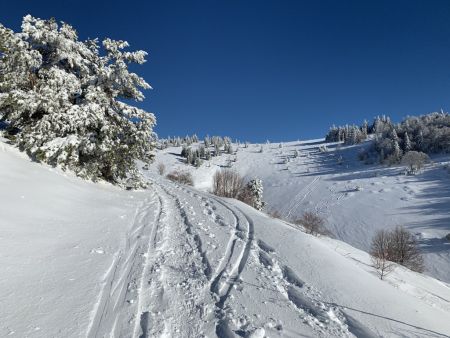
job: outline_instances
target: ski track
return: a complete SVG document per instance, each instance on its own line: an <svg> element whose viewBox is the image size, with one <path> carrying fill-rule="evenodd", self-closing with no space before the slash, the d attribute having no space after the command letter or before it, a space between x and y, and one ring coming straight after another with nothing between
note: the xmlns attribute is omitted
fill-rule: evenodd
<svg viewBox="0 0 450 338"><path fill-rule="evenodd" d="M166 211L161 223L162 227L162 238L160 247L156 249L156 257L152 258L155 262L154 268L148 271L152 271L147 277L149 288L146 293L147 297L142 300L138 316L140 320L135 323L135 337L151 337L155 336L174 337L192 337L203 336L201 323L205 322L205 315L207 311L207 305L211 303L204 291L207 284L210 267L202 247L202 243L199 236L194 232L182 199L173 192L173 188L154 181L153 185L155 190L160 197Z"/></svg>
<svg viewBox="0 0 450 338"><path fill-rule="evenodd" d="M222 337L225 304L246 265L252 246L254 232L252 220L239 209L217 198L197 193L186 187L171 183L154 181L150 200L146 199L137 209L123 247L115 255L112 263L106 273L87 333L87 337L193 337L204 335L202 323L211 322L216 325L217 336ZM191 221L189 197L196 197L218 227L229 226L232 230L225 250L219 261L213 272L201 239ZM226 222L214 214L215 204L219 204L233 216L233 222ZM156 213L153 205L157 204Z"/></svg>
<svg viewBox="0 0 450 338"><path fill-rule="evenodd" d="M136 290L135 286L142 277L142 259L149 245L148 238L151 232L153 232L156 222L152 222L148 219L152 217L150 211L157 198L152 194L151 199L146 199L137 209L132 222L132 227L127 236L124 247L116 253L112 263L105 276L100 292L99 298L94 308L92 318L88 328L87 337L94 337L115 336L115 332L120 329L123 322L132 320L133 313L126 305L127 302L134 304L134 294Z"/></svg>
<svg viewBox="0 0 450 338"><path fill-rule="evenodd" d="M300 205L305 199L307 197L315 190L315 186L318 181L319 181L320 177L321 176L315 176L314 179L301 189L298 194L295 195L291 202L285 209L285 214L287 219L289 219L292 213L296 210L297 210Z"/></svg>
<svg viewBox="0 0 450 338"><path fill-rule="evenodd" d="M262 277L268 279L264 283L267 287L280 293L292 310L320 336L337 336L348 337L357 332L371 333L369 329L350 317L340 307L324 302L319 292L304 282L295 271L281 261L274 249L263 241L255 239L253 220L240 208L221 199L178 184L162 180L152 180L151 196L136 211L131 228L125 242L125 247L117 252L107 273L88 333L87 337L205 337L207 332L214 331L218 338L235 337L227 314L230 310L228 299L235 288L243 285L241 275L246 268L256 269ZM203 215L208 216L216 226L230 228L227 243L215 266L211 266L207 252L194 224L196 215L194 207L202 209ZM291 213L313 190L318 178L314 178L303 191L299 193L289 207ZM218 205L231 215L228 221L215 214ZM250 267L247 263L252 251L257 258Z"/></svg>

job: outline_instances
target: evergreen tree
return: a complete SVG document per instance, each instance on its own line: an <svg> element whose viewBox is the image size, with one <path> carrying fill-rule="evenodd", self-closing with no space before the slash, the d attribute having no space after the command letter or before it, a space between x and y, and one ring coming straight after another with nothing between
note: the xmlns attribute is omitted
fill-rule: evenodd
<svg viewBox="0 0 450 338"><path fill-rule="evenodd" d="M207 149L211 144L211 141L209 136L206 136L204 139L204 144Z"/></svg>
<svg viewBox="0 0 450 338"><path fill-rule="evenodd" d="M392 155L393 159L395 162L399 162L401 160L402 154L402 150L400 148L398 141L394 140L396 141L393 141L393 151Z"/></svg>
<svg viewBox="0 0 450 338"><path fill-rule="evenodd" d="M28 15L23 18L21 33L15 33L0 24L0 112L0 120L8 122L8 137L32 158L53 165L73 170L79 176L95 180L103 179L116 184L126 184L126 178L132 178L136 185L139 180L135 159L147 161L152 158L151 152L155 145L155 136L152 131L155 121L154 115L122 101L141 101L145 98L140 89L150 88L143 78L128 70L128 65L134 63L141 64L145 62L146 53L142 51L130 52L122 51L128 46L128 42L103 39L101 49L97 40L80 41L74 28L63 22L60 26L54 19L46 20L37 19Z"/></svg>
<svg viewBox="0 0 450 338"><path fill-rule="evenodd" d="M405 153L411 150L412 150L411 140L410 142L410 140L407 132L405 132L404 136L403 145L404 151Z"/></svg>
<svg viewBox="0 0 450 338"><path fill-rule="evenodd" d="M218 143L216 143L214 144L215 156L220 156L220 147Z"/></svg>
<svg viewBox="0 0 450 338"><path fill-rule="evenodd" d="M247 189L251 197L251 204L254 208L258 210L262 210L264 208L265 204L262 199L263 197L263 188L262 181L259 179L255 178L248 182L247 187Z"/></svg>

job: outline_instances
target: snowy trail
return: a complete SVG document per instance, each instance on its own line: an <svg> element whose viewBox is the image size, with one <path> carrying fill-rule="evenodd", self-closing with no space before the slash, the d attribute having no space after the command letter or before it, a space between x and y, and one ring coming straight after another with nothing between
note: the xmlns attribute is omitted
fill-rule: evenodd
<svg viewBox="0 0 450 338"><path fill-rule="evenodd" d="M94 307L87 335L89 337L199 337L208 332L221 331L226 302L246 265L251 250L254 232L252 220L236 207L218 199L166 181L154 181L149 196L137 209L123 248L116 252L112 263L105 275L99 298ZM232 230L227 240L228 244L222 253L218 254L218 264L212 269L204 245L193 224L199 210L210 211L204 213L213 218L216 227L224 227L223 221ZM218 205L228 212L232 219L222 220L215 217L214 210Z"/></svg>
<svg viewBox="0 0 450 338"><path fill-rule="evenodd" d="M157 286L152 293L157 296L149 297L146 302L155 310L141 308L140 323L136 326L135 337L171 336L184 337L200 336L209 333L221 338L235 337L231 314L235 312L233 301L235 297L230 298L233 293L242 293L252 284L244 281L242 274L259 274L269 278L261 285L262 289L276 290L287 303L292 305L289 310L293 316L300 316L316 336L352 336L347 323L347 317L339 308L327 305L325 301L321 301L320 292L303 282L292 268L278 260L276 251L263 241L255 239L254 219L240 208L222 199L182 186L164 181L154 182L154 187L160 196L167 200L163 203L171 204L172 223L173 227L177 222L184 223L185 238L193 240L194 245L188 259L196 266L198 283L186 285L185 299L180 301L180 296L168 283L184 275L173 275L169 278L163 273L159 275L159 283L152 283ZM207 215L214 216L214 212L228 212L230 217L226 224L230 231L227 241L215 267L212 268L207 256L212 253L203 249L203 244L192 224L197 217L199 209L207 207ZM370 330L354 319L353 323L369 334ZM157 331L151 327L164 320L165 326ZM166 256L159 266L162 271L168 263ZM164 295L171 300L170 308L164 300ZM186 327L186 322L203 323L202 325L190 325ZM170 313L174 308L178 309L178 315ZM167 242L173 246L176 237ZM170 225L171 221L167 219L165 226ZM176 257L177 261L184 258ZM165 288L160 284L166 284ZM257 260L252 258L258 256Z"/></svg>
<svg viewBox="0 0 450 338"><path fill-rule="evenodd" d="M137 317L134 330L134 337L200 337L203 333L203 324L206 320L207 307L213 302L209 294L205 291L208 284L208 264L201 247L201 243L198 238L193 232L187 216L183 199L175 195L172 187L164 186L155 182L153 186L161 201L162 207L162 216L159 221L157 240L155 241L149 256L147 271L143 279Z"/></svg>
<svg viewBox="0 0 450 338"><path fill-rule="evenodd" d="M206 205L211 206L217 210L215 205L219 205L231 215L231 222L226 223L231 229L225 250L222 254L213 274L209 263L205 264L208 267L204 274L209 278L208 298L212 297L215 301L214 317L209 318L211 322L216 324L215 331L218 337L228 337L224 332L230 332L226 319L225 321L226 314L225 309L228 298L240 279L240 276L246 265L249 256L253 241L254 231L252 220L238 208L229 204L225 201L219 199L186 187L177 186L179 195L184 193L191 197L191 203L202 201L206 201L206 203L201 203L200 208ZM203 261L208 262L204 252L203 254ZM219 227L224 225L215 224ZM212 214L212 210L207 214Z"/></svg>

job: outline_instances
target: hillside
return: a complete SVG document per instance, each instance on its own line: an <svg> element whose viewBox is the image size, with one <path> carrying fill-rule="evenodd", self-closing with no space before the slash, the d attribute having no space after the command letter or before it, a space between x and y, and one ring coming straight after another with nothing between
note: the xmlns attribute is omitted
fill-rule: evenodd
<svg viewBox="0 0 450 338"><path fill-rule="evenodd" d="M148 178L153 184L145 191L122 191L110 185L86 182L58 170L30 162L24 155L2 142L0 146L0 230L0 296L2 303L0 310L0 336L24 337L232 337L236 336L267 337L352 337L402 336L415 337L442 337L450 335L449 285L426 276L399 267L384 281L379 280L372 268L367 254L339 240L313 237L280 220L273 219L237 201L217 198L205 192L172 183L149 171ZM312 179L311 183L284 212L320 194L322 176L303 176L302 181ZM257 153L238 153L247 159L247 171L258 166ZM266 196L269 201L281 195L281 179L273 184L273 193L266 187ZM280 171L284 166L276 163L266 167L268 178L273 167ZM332 208L332 200L324 199L322 206ZM285 185L292 171L283 170ZM310 161L313 169L314 156L311 148ZM175 159L167 152L167 163ZM199 185L206 188L206 180Z"/></svg>
<svg viewBox="0 0 450 338"><path fill-rule="evenodd" d="M449 212L450 198L450 175L447 167L450 162L450 156L433 157L434 164L428 165L423 172L415 176L404 176L402 167L388 167L375 164L367 165L357 159L358 151L371 145L369 141L361 145L337 147L337 143L325 143L322 139L316 140L283 143L281 149L279 144L264 144L262 153L258 144L250 144L247 148L240 146L236 156L236 162L232 163L234 169L247 178L258 177L263 180L264 190L264 198L268 204L267 211L278 211L284 219L293 220L299 218L304 211L315 211L326 219L327 227L335 237L359 249L368 251L373 234L379 229L392 228L401 224L416 235L424 253L427 274L450 283L450 243L443 238L450 232L450 216ZM210 189L214 172L227 165L234 155L223 155L213 158L210 165L205 163L198 169L184 165L181 158L175 155L180 153L181 148L172 147L158 153L155 165L160 162L165 163L168 171L172 168L192 171L196 188L206 191ZM326 146L327 152L320 152L320 146ZM295 150L300 154L297 158L292 158Z"/></svg>

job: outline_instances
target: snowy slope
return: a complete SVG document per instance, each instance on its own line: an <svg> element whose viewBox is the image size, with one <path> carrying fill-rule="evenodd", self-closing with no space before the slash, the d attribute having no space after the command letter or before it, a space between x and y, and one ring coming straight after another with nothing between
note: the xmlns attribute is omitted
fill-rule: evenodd
<svg viewBox="0 0 450 338"><path fill-rule="evenodd" d="M233 168L248 178L256 176L263 180L264 190L264 199L268 202L268 211L278 211L285 219L294 220L300 217L304 211L315 211L326 219L327 227L335 237L368 252L373 234L378 230L403 225L417 236L423 250L426 264L426 274L450 283L450 243L443 238L450 232L450 172L444 167L450 163L450 156L438 156L433 158L435 163L427 167L424 172L416 176L404 176L401 167L388 167L377 165L366 165L356 159L361 148L368 147L369 143L337 149L335 143L327 144L319 139L307 141L284 143L281 148L276 144L264 144L264 153L259 153L260 145L251 143L248 148L240 147L236 155L237 161L233 163ZM194 177L195 186L202 190L209 190L214 172L227 164L235 156L223 155L198 169L184 165L175 154L180 154L180 148L169 148L158 153L156 163L164 162L169 172L173 167L191 171ZM320 152L318 148L326 145L329 152ZM296 149L300 153L298 158L292 157Z"/></svg>
<svg viewBox="0 0 450 338"><path fill-rule="evenodd" d="M152 183L148 190L137 192L122 191L110 186L85 182L56 170L33 163L8 145L0 143L0 302L0 336L25 337L230 337L240 336L261 337L445 337L450 335L450 286L435 279L399 268L384 281L380 281L370 266L370 260L366 253L338 240L312 237L282 221L273 219L237 201L218 198L202 191L172 183L149 171L148 178Z"/></svg>

